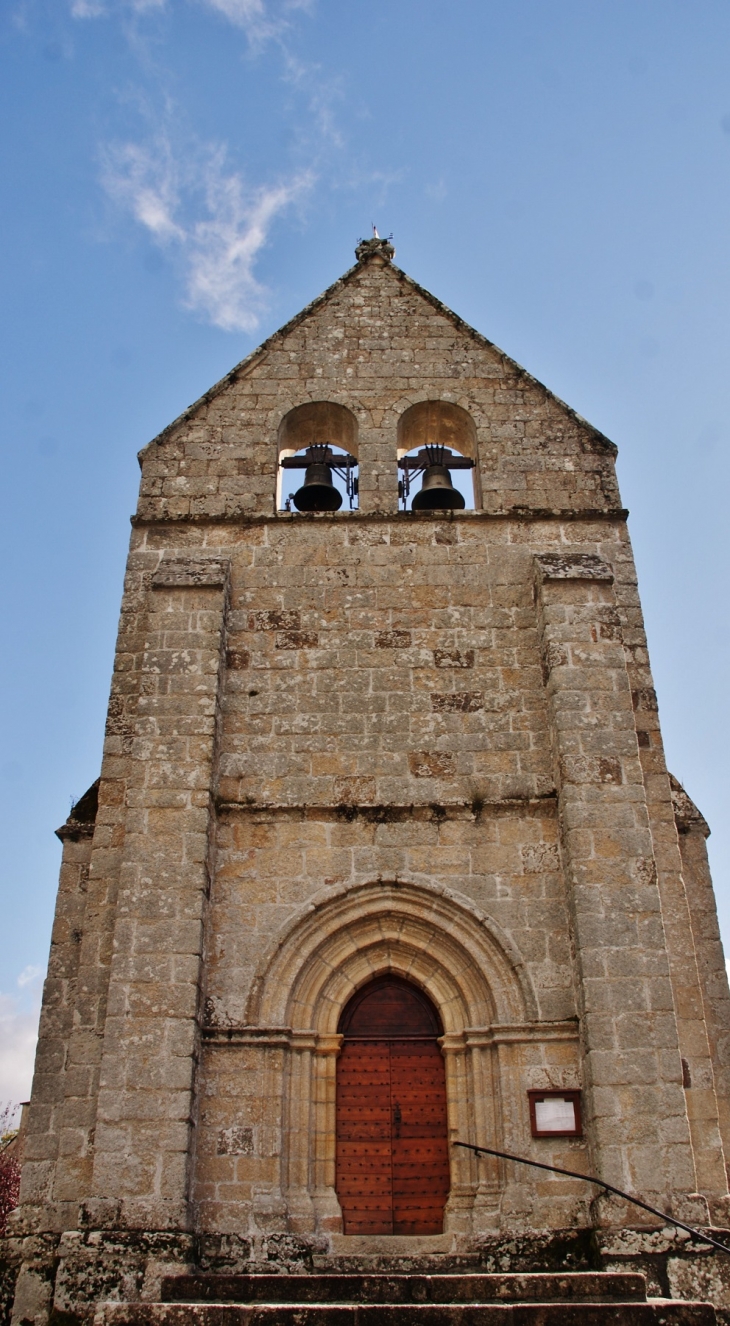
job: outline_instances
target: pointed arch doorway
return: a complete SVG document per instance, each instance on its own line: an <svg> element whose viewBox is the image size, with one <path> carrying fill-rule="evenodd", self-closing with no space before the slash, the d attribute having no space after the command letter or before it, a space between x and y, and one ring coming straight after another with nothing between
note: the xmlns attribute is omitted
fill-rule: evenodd
<svg viewBox="0 0 730 1326"><path fill-rule="evenodd" d="M391 1234L420 1235L442 1233L444 1208L450 1185L444 1062L437 1039L443 1033L437 1011L423 992L401 977L389 975L375 979L355 993L343 1011L338 1028L344 1039L337 1065L336 1118L336 1187L346 1234Z"/></svg>

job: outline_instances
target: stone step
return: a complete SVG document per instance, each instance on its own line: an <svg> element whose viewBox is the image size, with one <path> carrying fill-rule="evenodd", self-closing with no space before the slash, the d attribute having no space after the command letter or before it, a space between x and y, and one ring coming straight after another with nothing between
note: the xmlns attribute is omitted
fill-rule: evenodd
<svg viewBox="0 0 730 1326"><path fill-rule="evenodd" d="M423 1304L280 1304L144 1303L107 1303L99 1305L94 1318L94 1326L717 1326L716 1310L709 1304L660 1300L643 1302L561 1303Z"/></svg>
<svg viewBox="0 0 730 1326"><path fill-rule="evenodd" d="M236 1275L204 1274L183 1275L163 1278L161 1294L162 1302L195 1302L253 1304L299 1303L336 1304L473 1304L511 1302L646 1302L645 1278L639 1273L578 1272L574 1273L434 1274L240 1274Z"/></svg>

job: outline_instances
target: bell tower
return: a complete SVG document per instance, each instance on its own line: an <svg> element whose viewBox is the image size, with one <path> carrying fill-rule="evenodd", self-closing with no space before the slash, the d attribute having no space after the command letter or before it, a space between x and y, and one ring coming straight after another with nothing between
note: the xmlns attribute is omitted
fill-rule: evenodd
<svg viewBox="0 0 730 1326"><path fill-rule="evenodd" d="M355 265L143 448L100 779L62 827L63 861L25 1149L21 1206L13 1227L17 1323L44 1323L52 1311L82 1316L109 1299L154 1304L173 1275L354 1268L357 1258L407 1256L414 1266L584 1271L654 1269L654 1291L689 1298L729 1278L721 1257L674 1238L651 1216L579 1182L455 1147L461 1141L595 1176L694 1226L727 1228L730 1126L730 1001L699 812L667 771L613 443L396 266L392 244L376 237L358 245Z"/></svg>

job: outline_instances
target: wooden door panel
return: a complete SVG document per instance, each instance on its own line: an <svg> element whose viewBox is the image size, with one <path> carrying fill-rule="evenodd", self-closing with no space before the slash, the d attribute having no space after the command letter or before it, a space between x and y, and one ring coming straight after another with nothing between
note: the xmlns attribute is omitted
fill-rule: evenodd
<svg viewBox="0 0 730 1326"><path fill-rule="evenodd" d="M446 1108L444 1064L436 1042L392 1042L391 1047L391 1095L394 1109L400 1112L400 1128L396 1130L402 1138L442 1138L445 1146L446 1134Z"/></svg>
<svg viewBox="0 0 730 1326"><path fill-rule="evenodd" d="M392 1166L389 1052L387 1041L363 1043L353 1042L343 1044L337 1068L336 1186L343 1214L345 1232L362 1234L392 1231Z"/></svg>
<svg viewBox="0 0 730 1326"><path fill-rule="evenodd" d="M364 1043L352 1042L343 1044L337 1068L337 1140L372 1141L383 1140L389 1144L391 1131L390 1072L387 1041Z"/></svg>
<svg viewBox="0 0 730 1326"><path fill-rule="evenodd" d="M438 1210L440 1220L449 1189L450 1179L446 1148L439 1145L424 1146L423 1139L406 1140L394 1138L392 1166L394 1219L400 1219L404 1211L411 1207L425 1207Z"/></svg>
<svg viewBox="0 0 730 1326"><path fill-rule="evenodd" d="M443 1210L450 1186L444 1069L443 1060L436 1041L391 1043L391 1091L396 1122L392 1144L393 1232L401 1234L419 1234L440 1233L443 1227Z"/></svg>
<svg viewBox="0 0 730 1326"><path fill-rule="evenodd" d="M347 1234L387 1233L426 1234L442 1232L444 1207L450 1185L444 1063L436 1038L437 1018L424 996L398 981L393 991L383 980L376 982L372 997L360 994L353 1012L343 1018L344 1039L337 1067L336 1128L336 1185ZM390 1023L396 1035L386 1035Z"/></svg>

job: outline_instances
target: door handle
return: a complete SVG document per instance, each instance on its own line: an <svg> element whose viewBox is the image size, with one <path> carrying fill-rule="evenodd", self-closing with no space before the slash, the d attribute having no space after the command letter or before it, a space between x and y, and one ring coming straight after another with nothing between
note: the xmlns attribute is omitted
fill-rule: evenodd
<svg viewBox="0 0 730 1326"><path fill-rule="evenodd" d="M400 1137L400 1130L402 1119L401 1111L399 1103L397 1101L394 1106L393 1115L394 1132L396 1137Z"/></svg>

